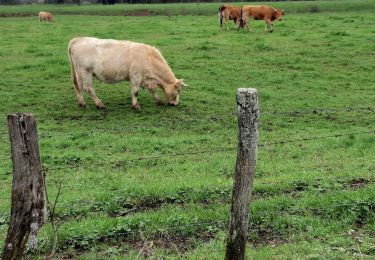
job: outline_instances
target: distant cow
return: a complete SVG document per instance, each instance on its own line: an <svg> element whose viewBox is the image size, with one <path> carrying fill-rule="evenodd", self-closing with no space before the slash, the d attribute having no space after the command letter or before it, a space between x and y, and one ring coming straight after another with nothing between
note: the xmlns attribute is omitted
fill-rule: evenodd
<svg viewBox="0 0 375 260"><path fill-rule="evenodd" d="M247 5L249 6L245 6L242 8L241 21L241 27L245 27L245 25L250 32L249 23L249 18L253 18L255 20L264 20L266 24L265 32L266 31L273 32L273 21L277 21L281 20L282 16L286 14L284 10L277 9L270 6L253 6Z"/></svg>
<svg viewBox="0 0 375 260"><path fill-rule="evenodd" d="M219 7L218 15L219 27L219 31L221 30L222 26L222 21L224 17L226 24L226 29L229 30L228 24L229 20L233 20L235 24L235 28L238 28L240 23L241 15L241 8L239 7L228 5L223 5Z"/></svg>
<svg viewBox="0 0 375 260"><path fill-rule="evenodd" d="M103 104L96 94L93 88L93 76L102 82L113 83L128 80L131 85L132 107L136 109L140 109L137 99L137 95L140 88L145 88L149 90L157 103L162 103L156 92L159 86L163 92L168 103L174 105L179 104L179 95L182 87L187 86L182 79L177 79L169 66L159 51L155 48L145 44L122 40L100 39L88 37L76 38L70 40L68 50L71 68L71 76L76 92L79 106L85 106L85 102L82 95L82 90L86 90L90 95L98 108L104 108Z"/></svg>
<svg viewBox="0 0 375 260"><path fill-rule="evenodd" d="M51 13L47 12L39 12L39 18L40 22L45 21L51 22L55 22L54 19L53 15Z"/></svg>

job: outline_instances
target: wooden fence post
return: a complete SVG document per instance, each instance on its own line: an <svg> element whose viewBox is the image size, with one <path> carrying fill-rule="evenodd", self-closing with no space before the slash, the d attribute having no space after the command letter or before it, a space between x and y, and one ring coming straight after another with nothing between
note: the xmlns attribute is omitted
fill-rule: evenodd
<svg viewBox="0 0 375 260"><path fill-rule="evenodd" d="M42 171L40 159L35 119L32 114L8 114L8 124L13 166L13 181L12 188L11 217L7 235L3 249L2 260L15 259L22 259L26 243L30 234L29 248L35 249L37 245L36 232L44 223L46 216L46 203L44 177Z"/></svg>
<svg viewBox="0 0 375 260"><path fill-rule="evenodd" d="M256 164L256 157L259 133L258 131L259 125L259 111L257 89L252 89L240 88L237 93L238 133L238 141L236 169L233 186L231 212L225 258L227 260L240 260L245 259L245 253L247 237L249 204L251 196Z"/></svg>

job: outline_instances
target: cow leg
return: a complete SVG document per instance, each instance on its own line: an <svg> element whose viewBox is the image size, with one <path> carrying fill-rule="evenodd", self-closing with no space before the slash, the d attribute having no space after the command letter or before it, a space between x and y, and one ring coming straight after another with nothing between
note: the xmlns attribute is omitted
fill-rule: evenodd
<svg viewBox="0 0 375 260"><path fill-rule="evenodd" d="M162 105L164 104L161 100L157 93L156 88L150 88L149 90L155 101L158 105Z"/></svg>
<svg viewBox="0 0 375 260"><path fill-rule="evenodd" d="M132 93L132 108L137 109L135 110L139 110L141 108L137 100L138 90L139 92L139 87L133 87L132 85L131 95Z"/></svg>
<svg viewBox="0 0 375 260"><path fill-rule="evenodd" d="M235 29L239 30L240 26L241 18L238 18L234 20L235 24Z"/></svg>
<svg viewBox="0 0 375 260"><path fill-rule="evenodd" d="M263 31L268 32L268 28L269 26L268 21L265 21L266 25L265 26L265 30Z"/></svg>
<svg viewBox="0 0 375 260"><path fill-rule="evenodd" d="M248 31L252 31L251 30L249 26L249 18L243 18L243 26L247 28Z"/></svg>
<svg viewBox="0 0 375 260"><path fill-rule="evenodd" d="M236 23L236 27L238 31L240 27L241 20L242 19L238 18Z"/></svg>
<svg viewBox="0 0 375 260"><path fill-rule="evenodd" d="M87 86L87 90L90 95L94 101L96 105L96 106L98 109L102 109L105 108L105 107L102 102L97 96L95 91L92 86L92 84Z"/></svg>
<svg viewBox="0 0 375 260"><path fill-rule="evenodd" d="M72 79L74 86L74 88L76 92L78 103L79 106L81 107L85 107L86 105L82 92L83 88L83 82L82 77L78 72L76 75L76 73L73 69L72 74Z"/></svg>
<svg viewBox="0 0 375 260"><path fill-rule="evenodd" d="M141 78L141 76L135 76L130 79L131 83L132 107L135 109L139 110L141 108L137 100L137 96L140 88Z"/></svg>
<svg viewBox="0 0 375 260"><path fill-rule="evenodd" d="M265 20L266 24L266 25L265 31L268 32L266 31L273 32L273 25L271 20Z"/></svg>
<svg viewBox="0 0 375 260"><path fill-rule="evenodd" d="M93 88L93 78L92 73L87 71L87 70L82 69L80 73L82 77L82 79L83 89L87 91L88 92L95 103L95 104L98 109L105 108L105 107L102 102L97 96L95 91Z"/></svg>
<svg viewBox="0 0 375 260"><path fill-rule="evenodd" d="M218 17L219 32L220 30L221 32L222 24L222 19L223 19L221 14L219 10Z"/></svg>

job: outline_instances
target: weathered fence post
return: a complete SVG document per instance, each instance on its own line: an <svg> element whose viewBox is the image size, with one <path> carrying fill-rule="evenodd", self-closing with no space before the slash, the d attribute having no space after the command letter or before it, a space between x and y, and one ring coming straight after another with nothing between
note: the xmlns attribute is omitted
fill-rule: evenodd
<svg viewBox="0 0 375 260"><path fill-rule="evenodd" d="M238 142L236 168L233 187L231 212L225 259L228 260L238 260L245 259L245 253L247 237L248 221L248 212L251 195L256 165L256 156L258 143L259 113L257 89L252 89L240 88L237 93L238 133Z"/></svg>
<svg viewBox="0 0 375 260"><path fill-rule="evenodd" d="M3 260L14 259L22 259L26 243L30 234L30 238L29 247L35 249L37 245L36 231L43 225L46 215L46 204L44 179L41 166L38 144L35 117L31 114L18 114L8 114L8 124L13 166L13 176L11 210L11 217L7 235L4 245L2 258Z"/></svg>

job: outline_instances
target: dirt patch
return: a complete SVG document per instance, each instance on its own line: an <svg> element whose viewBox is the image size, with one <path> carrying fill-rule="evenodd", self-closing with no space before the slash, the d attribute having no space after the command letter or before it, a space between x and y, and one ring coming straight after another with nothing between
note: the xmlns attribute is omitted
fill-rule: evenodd
<svg viewBox="0 0 375 260"><path fill-rule="evenodd" d="M151 14L149 10L134 10L136 11L131 11L124 14L124 16L150 16Z"/></svg>
<svg viewBox="0 0 375 260"><path fill-rule="evenodd" d="M1 15L0 13L0 17L3 18L21 17L28 17L33 16L37 17L37 15L36 14L24 13L2 13Z"/></svg>
<svg viewBox="0 0 375 260"><path fill-rule="evenodd" d="M63 255L62 255L58 258L60 259L68 260L75 259L81 254L83 253L77 252L70 252L70 253Z"/></svg>
<svg viewBox="0 0 375 260"><path fill-rule="evenodd" d="M196 242L206 243L215 237L216 233L211 233L207 234L206 232L200 233L199 231L196 235L188 236L173 235L175 233L164 231L160 231L152 237L148 238L143 237L141 232L138 237L125 236L113 234L111 237L103 237L98 239L97 242L92 244L92 246L100 244L104 247L112 247L119 248L122 255L131 249L139 252L139 256L145 258L154 257L156 251L162 249L173 254L183 257L184 254L196 248L199 243ZM77 256L81 255L90 250L91 246L82 247L78 244L72 244L68 247L61 248L62 252L56 257L59 259L76 259ZM63 252L64 250L68 249L68 252Z"/></svg>
<svg viewBox="0 0 375 260"><path fill-rule="evenodd" d="M337 119L337 116L333 115L327 115L323 117L327 120L334 121L338 120Z"/></svg>
<svg viewBox="0 0 375 260"><path fill-rule="evenodd" d="M180 255L189 251L194 248L194 244L191 238L182 237L174 236L173 234L169 234L165 233L167 234L162 235L158 238L148 241L138 241L132 244L132 248L140 252L143 257L148 257L152 256L154 251L158 248L162 248L172 253ZM209 241L202 240L202 243Z"/></svg>
<svg viewBox="0 0 375 260"><path fill-rule="evenodd" d="M82 120L93 121L102 121L106 119L107 117L107 113L103 113L105 112L102 113L97 115L90 115L86 116L80 115L58 115L53 117L54 120L58 123L60 123L68 121L78 121Z"/></svg>
<svg viewBox="0 0 375 260"><path fill-rule="evenodd" d="M251 231L248 236L249 238L249 242L256 248L262 247L265 246L270 246L274 247L283 244L285 244L291 242L287 239L283 237L274 230L265 229L261 229L254 227L250 227L249 230Z"/></svg>
<svg viewBox="0 0 375 260"><path fill-rule="evenodd" d="M354 179L349 181L348 184L349 188L357 189L362 188L364 188L369 182L369 180L364 178L357 178L359 179Z"/></svg>

